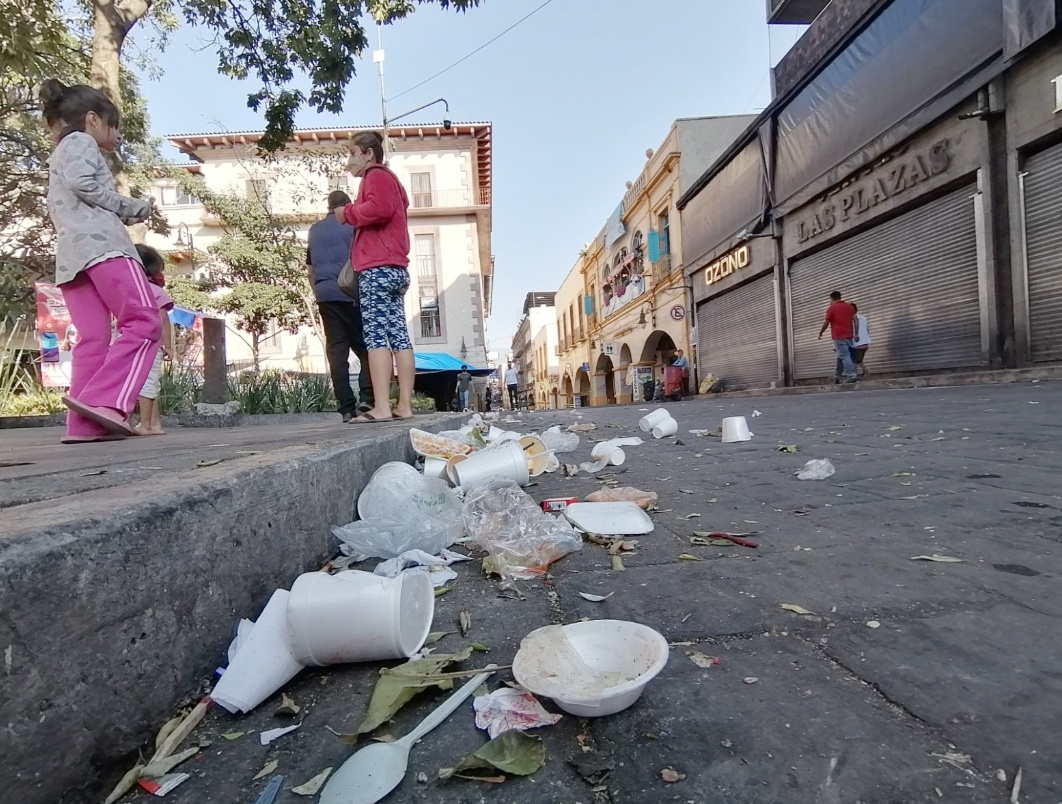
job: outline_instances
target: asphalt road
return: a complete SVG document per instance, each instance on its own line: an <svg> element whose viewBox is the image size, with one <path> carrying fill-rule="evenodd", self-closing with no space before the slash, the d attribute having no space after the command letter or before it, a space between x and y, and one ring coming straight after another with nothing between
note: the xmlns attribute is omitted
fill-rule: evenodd
<svg viewBox="0 0 1062 804"><path fill-rule="evenodd" d="M1062 772L1058 728L1062 720L1062 478L1062 382L1013 385L669 402L679 436L627 448L627 462L595 477L543 475L526 491L536 498L586 495L608 480L659 493L654 529L616 571L605 548L591 544L557 562L544 582L519 582L526 600L499 598L497 582L481 574L477 561L457 566L459 580L437 603L433 630L456 630L461 610L472 615L470 636L449 635L435 646L442 652L476 640L491 648L464 665L509 664L524 634L539 626L588 618L631 619L657 628L672 645L669 663L632 709L594 720L569 716L539 732L547 745L547 764L533 776L498 784L436 779L438 769L450 766L483 743L469 703L414 748L406 780L388 801L475 802L765 802L1008 802L1016 771L1022 769L1020 802L1062 802ZM243 718L213 711L194 736L210 745L181 768L194 776L166 798L177 804L253 802L266 783L252 777L272 759L288 780L277 804L307 801L287 789L344 760L352 750L332 735L358 727L381 664L306 670L284 690L301 706L299 730L263 748L256 732L288 724L273 715L280 695ZM638 406L522 415L522 431L582 421L599 425L567 459L588 460L592 440L637 435ZM444 698L434 690L418 697L377 733L403 736ZM688 431L717 428L726 415L747 415L754 438L732 445ZM691 545L694 531L755 532L759 548ZM830 459L837 472L825 481L801 481L795 475L808 459ZM577 593L615 594L601 604L585 601ZM911 559L920 555L953 556L955 564ZM686 778L667 784L660 770L671 767ZM720 659L707 669L692 661L695 654ZM796 604L812 614L795 614L781 605Z"/></svg>

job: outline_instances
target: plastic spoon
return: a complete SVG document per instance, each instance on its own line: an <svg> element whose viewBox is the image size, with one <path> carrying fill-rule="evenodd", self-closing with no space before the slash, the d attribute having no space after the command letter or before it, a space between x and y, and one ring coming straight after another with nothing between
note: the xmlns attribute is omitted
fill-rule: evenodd
<svg viewBox="0 0 1062 804"><path fill-rule="evenodd" d="M406 774L409 753L414 743L438 726L456 710L493 672L489 665L488 671L477 675L446 700L406 736L392 743L375 743L356 752L331 776L322 792L319 804L374 804L398 786Z"/></svg>

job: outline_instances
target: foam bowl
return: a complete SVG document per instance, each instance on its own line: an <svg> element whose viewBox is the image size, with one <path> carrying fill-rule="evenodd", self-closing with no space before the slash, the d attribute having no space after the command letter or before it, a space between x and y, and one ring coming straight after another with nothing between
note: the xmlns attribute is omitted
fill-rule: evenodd
<svg viewBox="0 0 1062 804"><path fill-rule="evenodd" d="M524 638L514 660L512 671L518 683L533 694L552 699L559 708L573 715L591 717L610 715L626 709L636 702L646 686L666 665L670 651L665 638L653 629L637 623L619 620L596 620L562 625L552 625L537 629Z"/></svg>

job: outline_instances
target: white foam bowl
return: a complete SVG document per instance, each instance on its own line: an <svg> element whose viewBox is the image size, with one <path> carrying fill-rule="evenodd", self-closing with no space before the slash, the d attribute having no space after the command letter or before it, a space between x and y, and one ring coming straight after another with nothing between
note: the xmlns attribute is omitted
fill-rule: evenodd
<svg viewBox="0 0 1062 804"><path fill-rule="evenodd" d="M637 623L619 620L595 620L560 626L554 625L536 629L524 638L513 663L513 674L519 684L534 694L552 699L559 708L571 714L584 717L606 716L624 710L635 703L647 685L666 665L669 653L666 639L653 629Z"/></svg>

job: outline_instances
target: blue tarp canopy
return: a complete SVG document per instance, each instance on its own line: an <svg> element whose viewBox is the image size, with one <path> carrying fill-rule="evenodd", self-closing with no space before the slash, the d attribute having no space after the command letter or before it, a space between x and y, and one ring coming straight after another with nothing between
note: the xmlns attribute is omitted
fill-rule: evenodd
<svg viewBox="0 0 1062 804"><path fill-rule="evenodd" d="M175 324L188 328L192 328L197 317L204 315L175 305L174 307L169 310L168 315L171 321Z"/></svg>
<svg viewBox="0 0 1062 804"><path fill-rule="evenodd" d="M489 376L494 369L484 368L477 368L446 353L414 353L415 359L415 368L418 373L460 372L462 365L467 365L469 373L475 376Z"/></svg>

